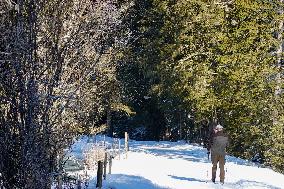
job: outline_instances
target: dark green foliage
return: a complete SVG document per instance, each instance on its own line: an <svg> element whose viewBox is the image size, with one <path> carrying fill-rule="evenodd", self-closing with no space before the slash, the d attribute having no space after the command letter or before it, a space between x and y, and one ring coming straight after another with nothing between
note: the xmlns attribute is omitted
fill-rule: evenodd
<svg viewBox="0 0 284 189"><path fill-rule="evenodd" d="M124 101L133 108L136 114L129 122L134 130L137 127L145 126L147 129L147 139L159 139L164 126L163 121L163 116L157 103L157 96L153 95L152 88L159 82L159 78L157 74L157 66L160 62L160 43L161 34L160 30L163 25L163 13L156 10L152 0L141 1L137 0L132 8L131 15L126 22L130 23L129 27L134 35L132 45L125 50L124 56L118 69L118 78L121 82L124 89Z"/></svg>
<svg viewBox="0 0 284 189"><path fill-rule="evenodd" d="M282 80L276 77L281 71L277 65L279 57L276 52L282 40L277 37L280 21L283 17L279 12L282 6L278 1L246 1L242 0L230 1L212 1L192 0L162 1L154 1L139 2L133 21L133 29L139 37L135 42L132 48L127 51L126 58L127 62L122 70L123 80L131 97L128 103L137 110L137 115L133 118L138 121L140 117L146 118L148 123L138 122L146 127L152 136L158 131L160 138L187 139L194 141L205 142L206 137L216 122L224 125L232 140L230 150L232 154L257 161L283 171L283 94L275 95L276 86L283 88ZM148 101L143 99L144 95L152 98ZM159 123L166 124L159 128Z"/></svg>

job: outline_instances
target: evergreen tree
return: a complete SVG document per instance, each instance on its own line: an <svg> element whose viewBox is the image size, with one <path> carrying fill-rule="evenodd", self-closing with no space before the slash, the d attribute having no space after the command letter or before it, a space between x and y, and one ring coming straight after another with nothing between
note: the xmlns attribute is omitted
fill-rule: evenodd
<svg viewBox="0 0 284 189"><path fill-rule="evenodd" d="M118 70L118 77L122 84L124 89L124 101L133 108L136 114L129 123L133 128L128 128L131 130L142 126L146 128L147 133L145 137L149 139L160 139L164 124L163 114L158 105L158 97L152 93L152 89L159 82L159 78L157 74L157 66L160 61L160 54L161 36L160 29L163 25L163 13L157 10L153 1L151 0L136 0L127 22L130 23L129 28L131 29L133 36L134 36L130 46L125 50L124 56L121 60L121 64Z"/></svg>
<svg viewBox="0 0 284 189"><path fill-rule="evenodd" d="M274 161L273 165L281 171L283 152L283 141L275 145L275 141L279 142L283 137L283 131L277 134L274 130L281 131L282 123L273 124L274 113L276 108L279 116L284 115L280 103L284 97L280 94L276 103L275 94L276 84L274 77L280 71L276 69L277 59L275 52L280 42L273 36L278 30L279 19L281 19L277 13L279 6L278 1L253 1L249 3L245 1L196 1L169 1L157 2L167 14L165 24L162 30L171 36L171 42L164 43L163 51L166 55L160 65L160 69L163 91L172 92L173 96L178 95L183 106L187 108L187 112L191 112L194 116L195 128L202 128L204 124L208 127L213 124L215 118L226 127L232 138L231 151L235 155L253 159L258 157L258 161L271 165L271 157ZM273 154L269 151L279 152ZM170 90L165 89L170 86Z"/></svg>

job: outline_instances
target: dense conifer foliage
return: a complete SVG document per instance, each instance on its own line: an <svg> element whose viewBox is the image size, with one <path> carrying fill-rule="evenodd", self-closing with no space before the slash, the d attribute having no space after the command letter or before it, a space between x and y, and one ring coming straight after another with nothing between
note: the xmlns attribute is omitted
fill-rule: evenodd
<svg viewBox="0 0 284 189"><path fill-rule="evenodd" d="M279 0L255 0L251 1L239 0L228 1L224 0L128 0L51 0L47 1L21 0L5 0L0 2L0 180L6 188L49 188L52 173L58 172L65 150L78 135L102 132L121 137L128 131L131 138L143 140L185 140L206 145L208 136L217 123L223 125L230 138L230 154L242 157L268 165L281 172L284 170L284 147L283 70L283 3Z"/></svg>

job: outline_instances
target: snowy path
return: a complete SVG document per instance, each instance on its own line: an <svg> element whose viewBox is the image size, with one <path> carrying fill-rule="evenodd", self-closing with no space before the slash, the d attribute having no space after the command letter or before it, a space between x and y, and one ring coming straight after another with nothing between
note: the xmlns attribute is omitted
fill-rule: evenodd
<svg viewBox="0 0 284 189"><path fill-rule="evenodd" d="M226 165L227 171L224 185L209 182L211 173L211 164L207 159L206 150L200 147L183 143L183 142L173 143L175 142L140 142L132 141L130 144L130 151L126 160L125 153L119 161L118 159L114 160L111 175L107 175L107 179L103 184L103 189L206 189L211 188L216 189L220 188L229 189L284 189L284 175L275 172L270 169L264 168L259 168L252 163L233 157L227 157L227 161ZM90 188L95 188L95 178L90 184Z"/></svg>

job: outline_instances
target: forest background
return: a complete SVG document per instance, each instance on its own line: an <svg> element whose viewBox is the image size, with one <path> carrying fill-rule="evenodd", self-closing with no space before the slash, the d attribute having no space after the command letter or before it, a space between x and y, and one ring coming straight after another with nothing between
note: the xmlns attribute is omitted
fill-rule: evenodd
<svg viewBox="0 0 284 189"><path fill-rule="evenodd" d="M75 138L83 134L93 135L102 131L113 137L123 137L125 132L129 132L130 138L140 140L185 140L206 145L207 138L215 125L219 123L223 125L231 140L229 153L235 156L256 161L283 173L284 169L284 147L283 70L283 0L230 0L131 0L37 0L1 0L0 6L0 180L4 185L25 188L48 188L50 184L50 173L58 169L62 156L63 150L71 145Z"/></svg>

